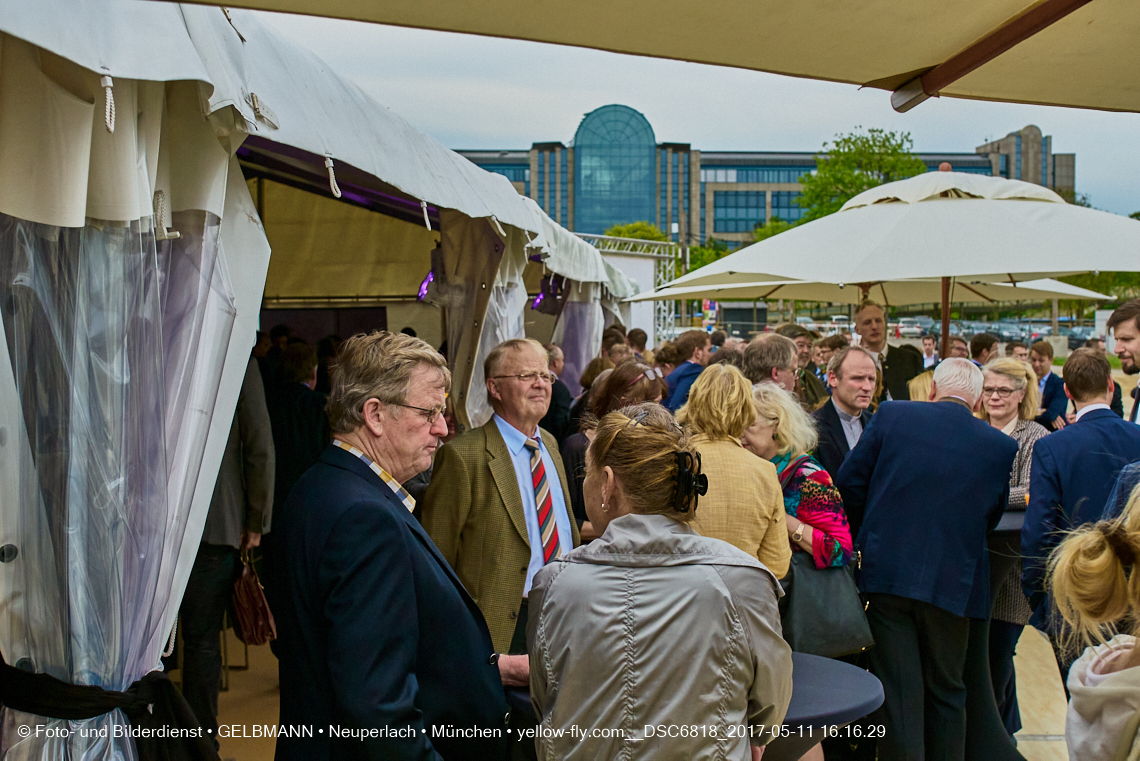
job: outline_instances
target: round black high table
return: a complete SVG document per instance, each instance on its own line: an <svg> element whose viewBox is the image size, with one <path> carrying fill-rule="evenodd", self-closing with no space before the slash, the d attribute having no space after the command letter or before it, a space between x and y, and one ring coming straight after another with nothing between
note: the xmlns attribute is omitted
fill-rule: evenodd
<svg viewBox="0 0 1140 761"><path fill-rule="evenodd" d="M780 735L769 742L764 757L765 761L794 761L823 739L825 728L842 733L848 724L872 712L882 704L884 698L881 682L870 673L840 661L793 652L793 687L791 699ZM532 711L528 689L510 688L506 692L508 704L515 710Z"/></svg>

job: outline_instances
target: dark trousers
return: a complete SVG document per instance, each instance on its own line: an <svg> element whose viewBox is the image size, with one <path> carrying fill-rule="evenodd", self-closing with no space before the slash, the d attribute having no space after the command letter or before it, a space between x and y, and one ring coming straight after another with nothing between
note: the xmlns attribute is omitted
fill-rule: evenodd
<svg viewBox="0 0 1140 761"><path fill-rule="evenodd" d="M964 677L969 635L969 619L957 616L930 604L892 595L870 594L867 617L876 645L870 652L871 671L882 681L885 697L884 705L877 712L885 726L885 736L878 741L878 761L963 761L965 754L967 692Z"/></svg>
<svg viewBox="0 0 1140 761"><path fill-rule="evenodd" d="M1004 621L990 620L989 655L991 676L994 694L1004 726L1011 737L1022 727L1017 699L1014 659L1016 651L1016 646L1025 626Z"/></svg>
<svg viewBox="0 0 1140 761"><path fill-rule="evenodd" d="M195 559L180 609L181 633L183 641L182 684L183 695L204 729L209 731L208 737L216 738L219 682L222 662L220 646L223 618L232 596L233 588L240 566L238 549L232 547L202 543Z"/></svg>
<svg viewBox="0 0 1140 761"><path fill-rule="evenodd" d="M527 654L526 632L528 616L528 601L524 598L521 603L516 622L516 626L509 649L511 655ZM537 751L536 740L520 739L515 740L512 744L511 761L537 761ZM512 735L518 736L519 730L528 730L537 727L537 718L532 711L511 710L511 723Z"/></svg>

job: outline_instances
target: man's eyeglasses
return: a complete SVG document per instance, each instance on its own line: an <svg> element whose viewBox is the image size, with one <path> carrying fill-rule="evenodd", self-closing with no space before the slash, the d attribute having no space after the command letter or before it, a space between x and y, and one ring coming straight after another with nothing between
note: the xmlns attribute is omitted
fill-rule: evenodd
<svg viewBox="0 0 1140 761"><path fill-rule="evenodd" d="M1015 389L1002 387L983 387L982 392L984 398L989 398L996 392L1001 399L1008 399L1017 390Z"/></svg>
<svg viewBox="0 0 1140 761"><path fill-rule="evenodd" d="M429 425L433 425L445 414L445 408L441 407L423 408L406 404L394 402L389 402L389 404L415 410L422 416Z"/></svg>
<svg viewBox="0 0 1140 761"><path fill-rule="evenodd" d="M558 377L551 373L528 373L526 374L520 374L493 376L490 379L502 379L515 378L527 385L532 385L537 382L541 382L552 385Z"/></svg>

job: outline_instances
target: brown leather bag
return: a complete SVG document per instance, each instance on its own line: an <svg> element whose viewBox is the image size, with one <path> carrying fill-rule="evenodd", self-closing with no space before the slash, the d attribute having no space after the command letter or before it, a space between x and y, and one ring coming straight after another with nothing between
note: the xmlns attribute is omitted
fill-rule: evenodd
<svg viewBox="0 0 1140 761"><path fill-rule="evenodd" d="M241 574L234 586L233 605L236 619L235 624L235 634L243 643L253 646L263 645L277 638L274 620L248 550L243 550L241 556L243 567Z"/></svg>

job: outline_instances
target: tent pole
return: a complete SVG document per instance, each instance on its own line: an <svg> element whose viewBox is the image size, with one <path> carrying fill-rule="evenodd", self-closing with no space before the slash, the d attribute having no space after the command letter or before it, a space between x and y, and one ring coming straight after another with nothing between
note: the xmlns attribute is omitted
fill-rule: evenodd
<svg viewBox="0 0 1140 761"><path fill-rule="evenodd" d="M948 356L949 352L950 338L949 332L950 316L949 304L950 286L950 277L942 277L941 282L941 301L942 343L940 357L944 359Z"/></svg>

